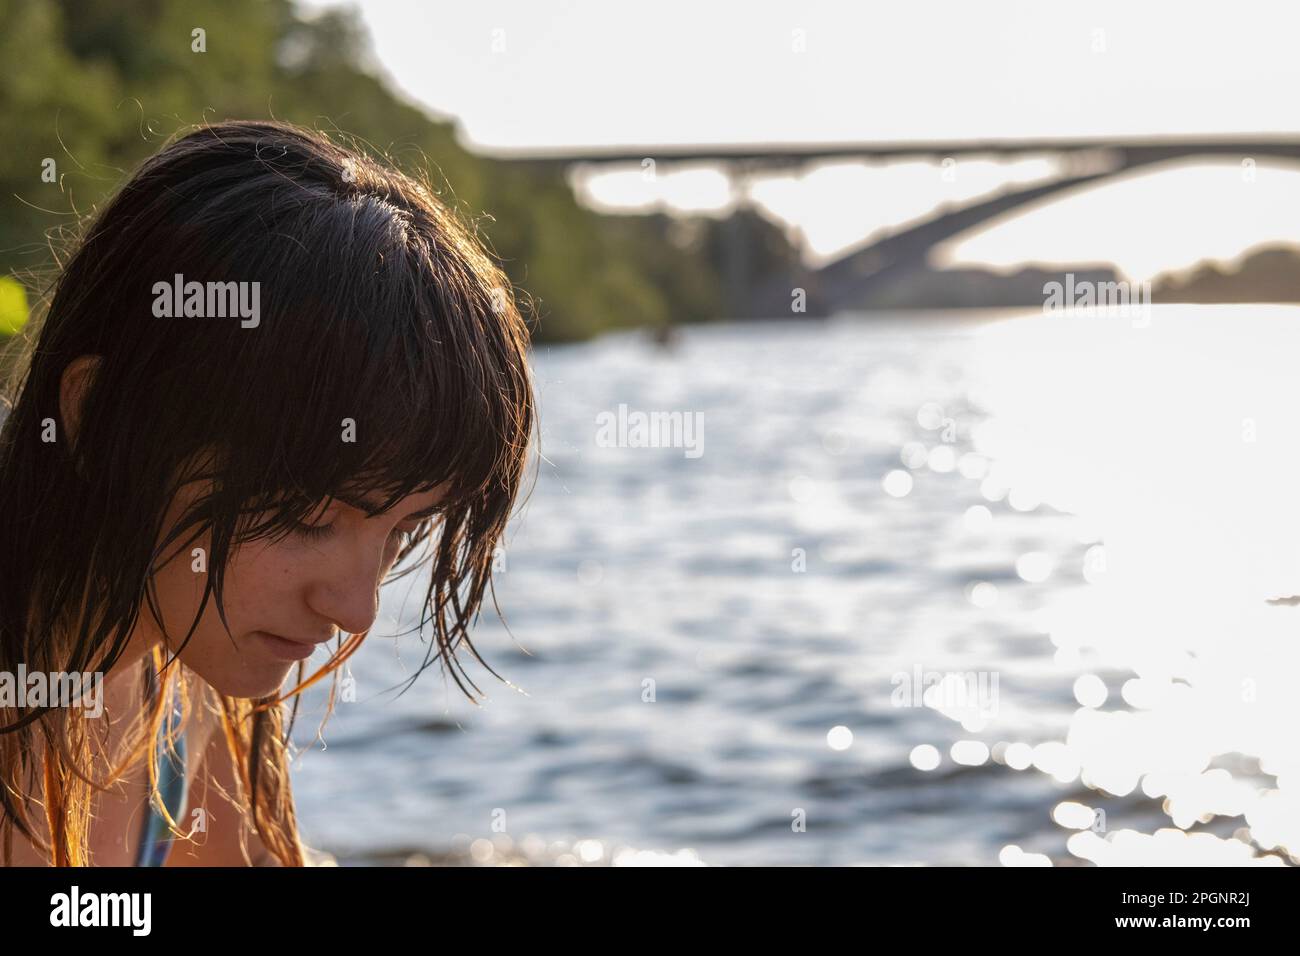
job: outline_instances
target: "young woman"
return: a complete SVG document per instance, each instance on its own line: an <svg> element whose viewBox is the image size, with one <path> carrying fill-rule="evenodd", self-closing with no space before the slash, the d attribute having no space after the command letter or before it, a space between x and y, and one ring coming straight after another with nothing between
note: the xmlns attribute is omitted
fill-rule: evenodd
<svg viewBox="0 0 1300 956"><path fill-rule="evenodd" d="M466 644L491 581L494 553L520 489L535 418L525 327L508 282L471 233L422 183L308 131L278 123L228 122L184 134L144 163L94 220L59 274L0 432L0 675L27 675L17 696L0 694L0 860L11 865L303 865L287 766L290 699L347 660L372 628L382 581L430 565L421 623L433 636L420 670L439 659L468 695L456 649ZM101 706L35 692L32 674L55 681L103 674Z"/></svg>

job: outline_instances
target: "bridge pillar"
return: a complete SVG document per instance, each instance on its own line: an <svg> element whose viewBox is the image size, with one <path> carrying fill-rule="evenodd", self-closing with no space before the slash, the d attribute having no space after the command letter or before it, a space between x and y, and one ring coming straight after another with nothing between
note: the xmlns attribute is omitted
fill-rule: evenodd
<svg viewBox="0 0 1300 956"><path fill-rule="evenodd" d="M740 213L747 207L738 204L725 221L723 233L724 255L724 293L727 318L745 318L752 289L752 259L749 230Z"/></svg>

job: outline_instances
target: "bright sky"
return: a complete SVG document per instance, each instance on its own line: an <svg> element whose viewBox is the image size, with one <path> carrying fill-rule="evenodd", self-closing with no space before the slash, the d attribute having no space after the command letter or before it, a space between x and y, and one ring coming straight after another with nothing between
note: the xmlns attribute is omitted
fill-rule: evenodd
<svg viewBox="0 0 1300 956"><path fill-rule="evenodd" d="M1300 5L1256 2L1047 3L1035 2L713 2L662 0L648 4L519 0L457 4L359 0L377 60L398 90L439 114L455 117L470 149L638 145L726 142L810 142L1300 131L1295 37L1300 30ZM1300 171L1262 166L1254 182L1244 183L1237 163L1150 174L1090 191L1084 201L1057 201L953 246L954 261L1114 261L1134 274L1190 263L1203 256L1230 256L1259 241L1300 238ZM964 160L951 182L933 165L842 166L756 186L752 193L777 214L802 226L811 253L821 256L962 195L973 195L1045 169L1042 161L1007 166ZM731 199L724 179L708 169L680 175L661 169L649 193L639 168L583 181L584 196L597 204L694 208L723 206Z"/></svg>

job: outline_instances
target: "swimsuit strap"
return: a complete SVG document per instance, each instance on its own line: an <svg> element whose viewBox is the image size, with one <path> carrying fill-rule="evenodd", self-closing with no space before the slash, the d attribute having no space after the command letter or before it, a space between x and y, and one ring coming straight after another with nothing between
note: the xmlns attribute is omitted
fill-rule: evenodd
<svg viewBox="0 0 1300 956"><path fill-rule="evenodd" d="M183 714L178 693L174 692L170 707L165 711L157 740L158 792L172 818L179 823L185 807L188 785L186 770L186 748L184 734L176 734L173 746L168 746L168 738L175 734L181 723ZM143 831L136 866L160 867L164 864L171 848L173 836L165 818L150 798L142 830ZM147 679L151 698L157 694L159 679L151 660L148 664Z"/></svg>

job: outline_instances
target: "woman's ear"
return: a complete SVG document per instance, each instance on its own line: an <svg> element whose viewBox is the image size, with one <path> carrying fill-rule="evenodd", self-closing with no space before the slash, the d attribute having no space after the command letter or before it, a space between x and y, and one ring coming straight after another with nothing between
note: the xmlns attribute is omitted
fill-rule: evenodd
<svg viewBox="0 0 1300 956"><path fill-rule="evenodd" d="M68 364L62 374L60 382L60 415L69 445L74 445L82 411L82 404L92 382L94 373L98 367L101 358L92 354L78 357Z"/></svg>

